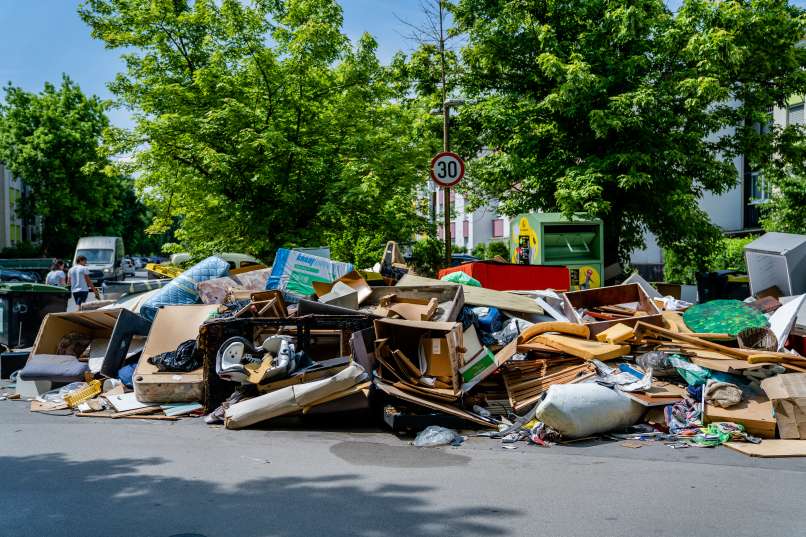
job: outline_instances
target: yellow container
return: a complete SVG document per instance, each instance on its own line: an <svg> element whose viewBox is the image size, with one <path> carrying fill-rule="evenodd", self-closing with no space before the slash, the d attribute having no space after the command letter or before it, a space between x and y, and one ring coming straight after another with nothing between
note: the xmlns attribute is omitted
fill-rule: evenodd
<svg viewBox="0 0 806 537"><path fill-rule="evenodd" d="M76 407L81 403L90 399L91 399L101 393L102 385L101 380L91 380L87 386L79 390L71 392L64 397L65 403L71 407Z"/></svg>

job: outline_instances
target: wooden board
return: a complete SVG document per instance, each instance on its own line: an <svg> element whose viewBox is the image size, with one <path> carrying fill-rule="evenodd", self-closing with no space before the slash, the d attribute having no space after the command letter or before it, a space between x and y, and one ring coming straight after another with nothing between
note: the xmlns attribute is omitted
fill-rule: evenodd
<svg viewBox="0 0 806 537"><path fill-rule="evenodd" d="M553 334L543 334L536 337L537 342L556 348L574 356L588 360L596 359L604 361L622 356L630 352L630 345L617 345L582 339L568 336Z"/></svg>
<svg viewBox="0 0 806 537"><path fill-rule="evenodd" d="M771 458L780 457L802 457L806 456L806 440L781 440L772 439L763 441L759 444L755 444L743 442L728 442L724 444L728 448L753 457Z"/></svg>
<svg viewBox="0 0 806 537"><path fill-rule="evenodd" d="M693 363L702 367L713 370L726 373L740 373L744 370L751 370L760 368L770 364L766 363L754 364L749 364L748 362L731 358L722 359L704 358L697 356L689 357Z"/></svg>
<svg viewBox="0 0 806 537"><path fill-rule="evenodd" d="M463 285L465 303L469 305L495 307L507 311L544 315L544 311L533 299L512 293L493 290L478 287ZM397 286L414 286L457 285L453 283L409 274L405 274Z"/></svg>

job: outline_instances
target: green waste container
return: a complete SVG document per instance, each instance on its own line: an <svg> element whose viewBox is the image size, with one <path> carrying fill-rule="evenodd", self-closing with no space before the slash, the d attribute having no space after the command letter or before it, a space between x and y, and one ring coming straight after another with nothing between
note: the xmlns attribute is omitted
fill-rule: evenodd
<svg viewBox="0 0 806 537"><path fill-rule="evenodd" d="M41 284L23 283L0 283L0 343L10 348L24 348L33 345L35 339L42 321L47 314L66 311L69 295L68 290L62 287Z"/></svg>

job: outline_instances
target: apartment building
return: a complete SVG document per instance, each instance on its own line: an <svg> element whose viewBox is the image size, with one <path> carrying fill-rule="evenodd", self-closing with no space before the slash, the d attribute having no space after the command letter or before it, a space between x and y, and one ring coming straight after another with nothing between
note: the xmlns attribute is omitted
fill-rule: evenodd
<svg viewBox="0 0 806 537"><path fill-rule="evenodd" d="M22 199L29 189L21 179L13 175L10 170L0 163L0 249L18 246L22 241L37 242L40 238L39 219L23 218L22 214L17 210Z"/></svg>

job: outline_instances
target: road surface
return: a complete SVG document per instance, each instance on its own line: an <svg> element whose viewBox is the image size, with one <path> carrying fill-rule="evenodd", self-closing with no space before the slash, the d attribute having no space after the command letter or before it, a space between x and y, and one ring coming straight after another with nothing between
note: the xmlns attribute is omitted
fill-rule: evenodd
<svg viewBox="0 0 806 537"><path fill-rule="evenodd" d="M800 511L806 494L806 459L752 459L726 449L675 449L649 443L638 449L623 447L621 442L594 442L542 448L520 444L516 450L503 449L499 441L472 437L461 447L417 448L387 432L353 423L333 423L317 428L286 423L271 429L234 431L208 427L198 418L172 423L31 414L26 402L0 401L0 476L0 534L18 537L130 537L397 536L588 536L791 536L804 534Z"/></svg>

